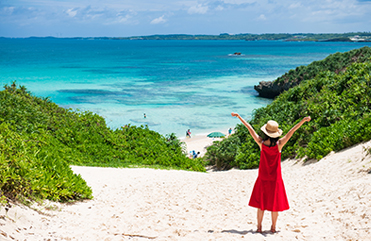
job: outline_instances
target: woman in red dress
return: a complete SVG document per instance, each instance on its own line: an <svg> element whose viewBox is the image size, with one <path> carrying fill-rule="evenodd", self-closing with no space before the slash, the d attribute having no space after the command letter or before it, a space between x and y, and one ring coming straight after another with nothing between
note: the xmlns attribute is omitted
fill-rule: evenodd
<svg viewBox="0 0 371 241"><path fill-rule="evenodd" d="M261 152L258 177L255 183L253 191L250 199L249 206L256 207L257 209L257 232L262 233L262 222L265 210L271 211L272 221L271 232L276 232L276 224L278 216L278 212L289 209L289 207L281 172L281 151L283 147L288 141L296 130L300 128L302 124L311 120L310 116L304 118L297 124L283 137L279 138L282 134L282 130L278 129L278 123L271 120L266 123L261 129L266 136L264 139L257 134L250 124L240 117L240 115L236 113L232 113L232 116L238 117L241 121L248 129L253 138L260 148Z"/></svg>

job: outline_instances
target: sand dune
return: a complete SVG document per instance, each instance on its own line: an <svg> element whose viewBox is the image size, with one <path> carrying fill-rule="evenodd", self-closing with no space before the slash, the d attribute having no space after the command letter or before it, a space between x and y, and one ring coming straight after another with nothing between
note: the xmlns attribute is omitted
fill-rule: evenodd
<svg viewBox="0 0 371 241"><path fill-rule="evenodd" d="M256 225L256 210L247 205L257 174L257 170L235 170L203 173L169 170L99 168L72 166L73 170L84 178L93 189L94 199L70 205L54 203L46 203L42 205L34 205L32 209L14 204L7 214L2 207L0 214L0 240L216 240L371 240L371 155L366 155L364 148L371 148L371 142L367 142L337 153L333 153L318 162L305 164L297 160L285 160L282 164L283 176L290 205L290 209L279 214L277 226L278 233L272 234L268 231L270 227L270 213L266 212L263 223L263 234L255 233Z"/></svg>

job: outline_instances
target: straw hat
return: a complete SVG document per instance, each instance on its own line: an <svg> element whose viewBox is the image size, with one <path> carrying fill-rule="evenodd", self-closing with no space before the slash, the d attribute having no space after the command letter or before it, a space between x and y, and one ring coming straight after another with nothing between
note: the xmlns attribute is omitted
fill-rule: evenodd
<svg viewBox="0 0 371 241"><path fill-rule="evenodd" d="M265 125L261 127L261 129L264 133L270 137L275 138L276 138L282 135L282 130L277 127L279 126L277 122L272 120L269 120Z"/></svg>

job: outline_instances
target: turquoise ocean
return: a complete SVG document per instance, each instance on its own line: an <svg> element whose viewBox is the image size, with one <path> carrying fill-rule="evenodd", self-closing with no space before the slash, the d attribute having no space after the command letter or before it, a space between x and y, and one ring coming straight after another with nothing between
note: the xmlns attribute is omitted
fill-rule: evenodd
<svg viewBox="0 0 371 241"><path fill-rule="evenodd" d="M163 134L175 133L179 137L184 137L186 129L191 129L192 134L204 134L216 130L226 133L229 128L234 128L239 121L230 115L231 111L240 113L244 118L249 119L255 109L268 105L272 101L258 97L253 86L264 80L273 80L291 69L322 59L333 53L347 51L365 46L371 46L371 43L304 42L262 41L186 41L164 40L152 41L130 40L102 40L43 38L13 39L0 38L0 76L2 85L16 83L24 86L35 95L41 97L48 97L54 102L61 106L82 111L89 110L104 117L108 126L115 129L128 124L139 126L146 125L151 129ZM241 52L237 57L235 52Z"/></svg>

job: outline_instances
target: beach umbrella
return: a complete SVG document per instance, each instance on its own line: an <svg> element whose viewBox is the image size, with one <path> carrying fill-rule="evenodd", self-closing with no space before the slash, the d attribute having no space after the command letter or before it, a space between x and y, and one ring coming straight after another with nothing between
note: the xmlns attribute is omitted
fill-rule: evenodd
<svg viewBox="0 0 371 241"><path fill-rule="evenodd" d="M226 136L222 133L220 132L213 132L209 134L208 133L207 137L212 138L218 138Z"/></svg>

